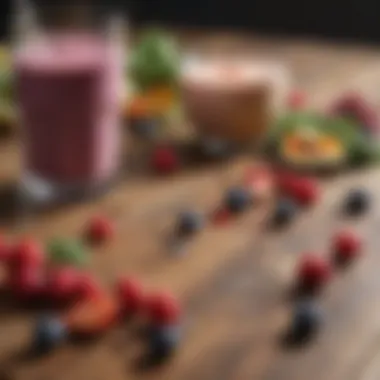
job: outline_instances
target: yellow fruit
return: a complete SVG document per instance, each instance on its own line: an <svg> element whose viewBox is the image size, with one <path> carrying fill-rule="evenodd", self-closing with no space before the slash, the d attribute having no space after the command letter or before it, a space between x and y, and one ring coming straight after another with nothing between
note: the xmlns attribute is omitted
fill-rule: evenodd
<svg viewBox="0 0 380 380"><path fill-rule="evenodd" d="M162 115L166 113L173 107L175 100L175 96L174 92L171 88L165 87L157 87L149 90L141 94L136 95L126 106L125 112L127 117L137 118L141 117L150 116Z"/></svg>
<svg viewBox="0 0 380 380"><path fill-rule="evenodd" d="M282 142L282 149L281 147L282 156L286 162L295 165L331 165L340 163L346 159L346 152L342 142L336 137L320 133L306 135L299 132L297 132L287 135Z"/></svg>

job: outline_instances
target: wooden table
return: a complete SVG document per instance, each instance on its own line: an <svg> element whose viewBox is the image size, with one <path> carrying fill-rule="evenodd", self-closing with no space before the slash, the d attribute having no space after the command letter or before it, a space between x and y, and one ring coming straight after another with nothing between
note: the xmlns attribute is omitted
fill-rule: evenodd
<svg viewBox="0 0 380 380"><path fill-rule="evenodd" d="M263 222L268 209L265 205L258 205L227 227L209 226L192 241L188 255L182 258L170 256L164 240L170 232L177 211L188 206L207 212L213 211L225 187L235 182L247 158L242 157L226 164L187 171L172 179L156 179L140 176L129 179L98 200L57 210L38 216L24 227L7 222L8 199L5 190L0 202L5 231L12 236L27 232L43 240L53 236L76 236L91 215L101 212L118 218L120 231L110 244L93 252L91 269L110 287L118 274L130 273L141 277L149 289L162 288L171 290L180 297L186 308L185 324L187 332L183 345L173 360L157 370L141 371L136 364L145 347L132 325L117 328L98 341L88 345L67 345L48 357L36 360L27 359L22 353L29 341L34 312L26 312L5 304L0 305L0 379L29 380L119 380L123 379L208 380L352 380L377 380L379 369L371 367L380 352L380 258L378 250L380 235L378 230L380 210L377 193L380 188L379 171L374 169L326 181L321 204L315 209L303 212L289 229L276 232L268 230ZM380 52L371 48L344 46L307 41L264 40L251 36L183 34L184 44L204 48L224 46L232 51L250 52L263 57L280 58L294 71L295 82L310 93L312 104L322 106L341 90L351 86L359 86L377 101L380 91ZM321 297L320 303L326 314L326 325L315 341L301 349L285 349L281 344L281 337L288 323L292 304L288 296L292 284L294 268L301 253L311 251L327 254L329 238L336 229L343 226L355 226L366 240L365 257L350 269L337 275ZM360 220L352 221L341 219L336 211L346 188L356 183L364 183L372 189L375 201L370 214ZM1 145L1 180L5 188L18 177L18 142L8 141Z"/></svg>

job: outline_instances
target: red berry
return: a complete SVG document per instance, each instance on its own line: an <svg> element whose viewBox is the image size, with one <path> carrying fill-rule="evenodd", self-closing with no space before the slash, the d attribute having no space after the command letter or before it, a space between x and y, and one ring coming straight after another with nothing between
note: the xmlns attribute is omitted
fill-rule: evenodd
<svg viewBox="0 0 380 380"><path fill-rule="evenodd" d="M275 185L278 191L279 192L285 195L290 195L291 191L292 193L293 186L296 182L298 178L294 173L288 172L282 172L282 171L275 174L275 178L274 179Z"/></svg>
<svg viewBox="0 0 380 380"><path fill-rule="evenodd" d="M334 239L333 246L334 244L334 253L337 259L345 260L349 260L355 258L359 253L361 249L362 245L361 239L356 235L352 232L348 231L342 231L337 234Z"/></svg>
<svg viewBox="0 0 380 380"><path fill-rule="evenodd" d="M95 279L94 277L89 274L82 273L84 274L80 274L77 281L75 294L78 299L80 300L84 300L98 296L101 292L101 288L99 284Z"/></svg>
<svg viewBox="0 0 380 380"><path fill-rule="evenodd" d="M48 289L48 293L53 300L58 301L68 301L75 297L77 293L78 284L79 278L79 273L75 269L71 268L61 268L52 270L48 275L47 284Z"/></svg>
<svg viewBox="0 0 380 380"><path fill-rule="evenodd" d="M317 182L307 178L300 178L294 182L291 186L291 194L296 201L300 204L304 206L308 206L314 204L318 198L319 194L319 190Z"/></svg>
<svg viewBox="0 0 380 380"><path fill-rule="evenodd" d="M90 240L94 242L104 242L109 240L113 237L115 233L115 229L114 225L111 220L110 220L105 217L98 216L93 218L90 222L88 228L87 235Z"/></svg>
<svg viewBox="0 0 380 380"><path fill-rule="evenodd" d="M11 268L14 268L22 266L25 267L39 267L44 264L45 256L43 249L38 242L30 238L28 238L19 242L14 246L10 250L10 254L8 262Z"/></svg>
<svg viewBox="0 0 380 380"><path fill-rule="evenodd" d="M216 210L212 217L213 222L217 225L225 225L229 223L232 219L232 213L226 208L220 208Z"/></svg>
<svg viewBox="0 0 380 380"><path fill-rule="evenodd" d="M332 272L329 262L320 257L312 255L309 255L304 257L300 264L298 271L298 277L299 285L308 287L317 288L321 287L324 284L331 278Z"/></svg>
<svg viewBox="0 0 380 380"><path fill-rule="evenodd" d="M153 152L152 161L152 166L158 173L165 174L171 173L176 171L179 167L179 158L177 154L174 149L167 147L168 148L162 147L157 149Z"/></svg>
<svg viewBox="0 0 380 380"><path fill-rule="evenodd" d="M297 90L295 90L291 92L288 98L288 107L292 109L299 109L304 108L306 104L307 98L306 94L304 92Z"/></svg>
<svg viewBox="0 0 380 380"><path fill-rule="evenodd" d="M285 172L280 172L276 174L275 179L276 186L279 192L292 198L300 204L306 206L310 205L316 202L318 198L319 194L319 189L317 181L316 181L311 178L301 177L291 172Z"/></svg>
<svg viewBox="0 0 380 380"><path fill-rule="evenodd" d="M335 102L331 108L331 114L336 115L350 117L356 121L360 124L362 128L367 129L372 132L376 132L378 128L378 116L375 109L367 102L365 98L358 93L353 92L345 94Z"/></svg>
<svg viewBox="0 0 380 380"><path fill-rule="evenodd" d="M40 269L35 267L30 266L28 267L20 267L14 270L10 273L9 282L10 287L13 294L17 297L25 299L29 299L37 297L44 295L45 291L45 279L43 274Z"/></svg>
<svg viewBox="0 0 380 380"><path fill-rule="evenodd" d="M160 325L165 325L177 323L180 317L181 312L180 307L176 299L172 295L163 293L158 293L150 296L146 301L146 305L145 305L148 316L153 323Z"/></svg>
<svg viewBox="0 0 380 380"><path fill-rule="evenodd" d="M117 286L117 291L121 306L122 312L127 314L132 313L138 312L142 307L144 303L144 294L142 285L138 281L134 279L128 278L123 278L118 281Z"/></svg>

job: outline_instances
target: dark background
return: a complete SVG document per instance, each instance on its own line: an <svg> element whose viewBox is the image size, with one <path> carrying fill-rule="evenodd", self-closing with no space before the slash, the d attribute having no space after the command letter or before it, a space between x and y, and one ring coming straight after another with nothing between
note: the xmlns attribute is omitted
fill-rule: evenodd
<svg viewBox="0 0 380 380"><path fill-rule="evenodd" d="M234 0L108 0L107 3L112 3L129 13L133 23L138 24L155 22L188 27L232 28L264 33L307 36L317 36L337 39L360 40L366 42L380 42L380 0L374 0ZM0 0L0 34L2 38L6 37L9 24L9 17L12 0ZM51 0L48 2L53 3L60 0Z"/></svg>
<svg viewBox="0 0 380 380"><path fill-rule="evenodd" d="M358 39L370 42L380 42L380 0L374 0L224 0L139 0L131 2L132 14L137 22L156 21L163 21L167 23L180 25L220 27L231 27L267 33L298 35L312 35L333 38Z"/></svg>

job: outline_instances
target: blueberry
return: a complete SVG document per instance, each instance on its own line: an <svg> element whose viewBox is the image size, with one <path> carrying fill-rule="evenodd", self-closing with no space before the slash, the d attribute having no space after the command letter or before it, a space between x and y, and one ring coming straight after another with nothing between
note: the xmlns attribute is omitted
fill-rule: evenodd
<svg viewBox="0 0 380 380"><path fill-rule="evenodd" d="M369 193L366 189L362 189L360 188L358 189L354 189L350 190L347 196L345 206L347 213L352 214L360 214L368 210L369 206L370 206L371 198Z"/></svg>
<svg viewBox="0 0 380 380"><path fill-rule="evenodd" d="M152 138L156 137L160 128L160 121L152 118L142 118L140 119L133 120L133 121L131 125L133 130L138 136L146 138Z"/></svg>
<svg viewBox="0 0 380 380"><path fill-rule="evenodd" d="M177 324L172 326L160 326L152 328L150 332L149 340L150 354L157 359L165 358L171 355L179 345L181 338L181 328Z"/></svg>
<svg viewBox="0 0 380 380"><path fill-rule="evenodd" d="M179 217L178 224L178 233L181 235L187 235L195 233L200 230L203 226L204 222L202 215L196 212L192 211L186 211L182 213L181 213Z"/></svg>
<svg viewBox="0 0 380 380"><path fill-rule="evenodd" d="M57 319L53 317L48 316L44 316L39 318L36 324L33 339L33 347L37 352L41 353L48 352L60 345L67 337L67 331L66 327L62 322Z"/></svg>
<svg viewBox="0 0 380 380"><path fill-rule="evenodd" d="M295 342L303 341L308 339L317 331L320 326L322 322L322 315L321 311L318 306L314 302L308 301L304 301L297 305L296 305L293 316L289 332L289 337Z"/></svg>
<svg viewBox="0 0 380 380"><path fill-rule="evenodd" d="M241 188L236 187L238 188L233 188L228 191L226 195L225 202L225 204L228 210L232 212L237 213L244 211L249 205L251 201L251 195L247 189Z"/></svg>
<svg viewBox="0 0 380 380"><path fill-rule="evenodd" d="M297 211L297 204L291 200L289 199L280 199L277 204L275 210L274 209L273 222L276 224L283 224L287 223L291 221L295 215Z"/></svg>

